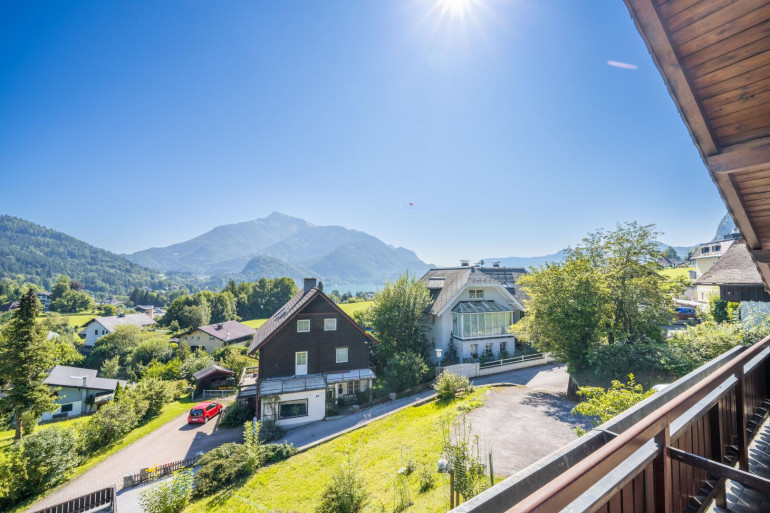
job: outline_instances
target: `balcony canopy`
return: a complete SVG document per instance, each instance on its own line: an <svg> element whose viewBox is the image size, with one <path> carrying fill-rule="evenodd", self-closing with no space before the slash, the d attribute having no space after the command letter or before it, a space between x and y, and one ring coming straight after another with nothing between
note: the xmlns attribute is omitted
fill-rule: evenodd
<svg viewBox="0 0 770 513"><path fill-rule="evenodd" d="M459 303L451 310L455 313L469 314L474 313L488 313L509 312L513 311L511 307L505 306L493 301L464 301Z"/></svg>

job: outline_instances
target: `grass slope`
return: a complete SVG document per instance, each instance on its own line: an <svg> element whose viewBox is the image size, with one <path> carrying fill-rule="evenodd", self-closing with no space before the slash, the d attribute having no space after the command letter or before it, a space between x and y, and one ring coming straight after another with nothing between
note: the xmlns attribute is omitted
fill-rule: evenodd
<svg viewBox="0 0 770 513"><path fill-rule="evenodd" d="M410 407L276 464L262 469L237 487L196 502L187 508L186 513L225 511L230 513L280 511L312 512L336 469L343 460L344 451L349 448L362 476L370 498L370 506L376 511L382 505L385 511L391 511L394 500L394 487L398 471L406 462L401 458L402 448L409 446L418 469L408 477L410 495L414 504L408 511L441 512L448 510L448 479L436 472L435 468L441 452L442 438L439 422L442 417L453 419L459 415L458 405L479 406L488 388L477 389L470 397L460 401L434 401L418 407ZM424 493L419 492L418 473L423 464L436 474L436 487Z"/></svg>
<svg viewBox="0 0 770 513"><path fill-rule="evenodd" d="M669 279L675 279L681 277L689 279L689 274L691 270L694 270L694 267L688 267L686 268L668 268L660 270L659 273L665 277Z"/></svg>
<svg viewBox="0 0 770 513"><path fill-rule="evenodd" d="M364 311L368 309L373 305L373 301L363 301L365 302L349 303L338 305L344 312L351 316L358 311ZM251 319L253 320L240 321L241 323L256 329L266 322L267 319Z"/></svg>

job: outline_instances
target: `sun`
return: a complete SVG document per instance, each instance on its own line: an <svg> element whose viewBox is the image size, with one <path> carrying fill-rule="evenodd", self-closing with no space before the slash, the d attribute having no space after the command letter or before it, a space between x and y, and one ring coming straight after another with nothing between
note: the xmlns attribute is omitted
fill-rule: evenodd
<svg viewBox="0 0 770 513"><path fill-rule="evenodd" d="M448 15L453 18L458 18L463 19L471 10L475 1L473 0L437 0L436 6L441 10L442 17Z"/></svg>

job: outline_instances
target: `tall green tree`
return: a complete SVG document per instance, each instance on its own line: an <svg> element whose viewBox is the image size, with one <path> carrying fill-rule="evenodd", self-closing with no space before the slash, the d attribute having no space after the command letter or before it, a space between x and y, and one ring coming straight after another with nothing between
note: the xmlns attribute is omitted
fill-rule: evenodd
<svg viewBox="0 0 770 513"><path fill-rule="evenodd" d="M54 409L55 401L50 386L43 384L47 372L53 364L53 351L51 342L47 340L47 332L36 321L39 311L39 303L34 292L30 290L21 297L19 309L15 311L11 320L0 332L0 375L8 386L7 396L0 398L0 405L4 411L12 413L16 420L15 440L21 440L23 427L22 414L30 411L36 416Z"/></svg>
<svg viewBox="0 0 770 513"><path fill-rule="evenodd" d="M519 337L543 350L552 351L567 361L571 371L580 369L586 365L588 354L594 344L628 344L663 341L663 325L673 317L673 298L683 292L683 282L667 280L660 275L657 260L660 254L656 240L659 235L653 225L619 224L613 232L598 231L590 234L575 248L569 251L563 262L545 265L521 279L520 284L528 294L527 316L511 328Z"/></svg>
<svg viewBox="0 0 770 513"><path fill-rule="evenodd" d="M379 344L372 348L373 360L378 369L382 371L389 360L399 352L415 353L426 359L430 348L425 332L424 323L425 311L431 303L429 293L423 282L405 272L395 282L386 284L385 288L376 294L372 306L364 317L364 322L372 327Z"/></svg>

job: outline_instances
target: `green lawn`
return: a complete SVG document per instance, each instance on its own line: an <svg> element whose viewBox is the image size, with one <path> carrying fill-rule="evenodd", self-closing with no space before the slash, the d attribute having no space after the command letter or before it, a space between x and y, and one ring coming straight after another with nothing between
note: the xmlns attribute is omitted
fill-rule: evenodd
<svg viewBox="0 0 770 513"><path fill-rule="evenodd" d="M61 314L63 318L67 320L70 326L75 327L81 327L87 322L95 317L101 315L95 312L84 313L80 313L68 314ZM45 318L45 313L38 318L40 319Z"/></svg>
<svg viewBox="0 0 770 513"><path fill-rule="evenodd" d="M351 316L355 313L359 311L363 311L368 309L373 305L373 301L364 301L364 302L341 304L338 305L344 312ZM266 322L267 319L251 319L253 320L240 321L241 323L256 329Z"/></svg>
<svg viewBox="0 0 770 513"><path fill-rule="evenodd" d="M253 320L240 321L241 323L246 325L254 329L258 328L268 320L266 319L251 319Z"/></svg>
<svg viewBox="0 0 770 513"><path fill-rule="evenodd" d="M165 405L160 415L135 428L116 444L107 447L95 453L80 465L69 478L67 482L80 475L112 455L167 423L191 408L190 396L186 395L179 399ZM10 512L17 513L23 511L33 503L54 490L52 489L41 495L29 499L20 504ZM69 421L41 426L37 429L44 429L54 425L75 426L79 423L87 421L88 417L83 417ZM13 431L1 431L0 436L0 447L9 445L10 441L6 442L3 438L9 432L12 441Z"/></svg>
<svg viewBox="0 0 770 513"><path fill-rule="evenodd" d="M472 396L462 401L434 401L421 406L408 408L276 464L263 468L246 481L233 488L194 503L186 509L187 513L226 511L230 513L282 511L312 512L335 470L343 459L346 448L350 448L369 493L371 511L392 511L397 473L404 463L401 457L402 448L409 445L418 470L408 477L410 495L414 504L408 511L423 512L442 512L448 510L448 478L435 470L441 451L441 431L438 424L441 417L455 418L458 414L458 404L472 402L481 404L487 388L475 390ZM435 474L436 487L424 493L419 493L418 474L424 464Z"/></svg>
<svg viewBox="0 0 770 513"><path fill-rule="evenodd" d="M669 279L674 279L680 277L684 278L689 279L689 274L691 270L694 270L694 267L688 267L686 268L668 268L660 270L660 274Z"/></svg>

